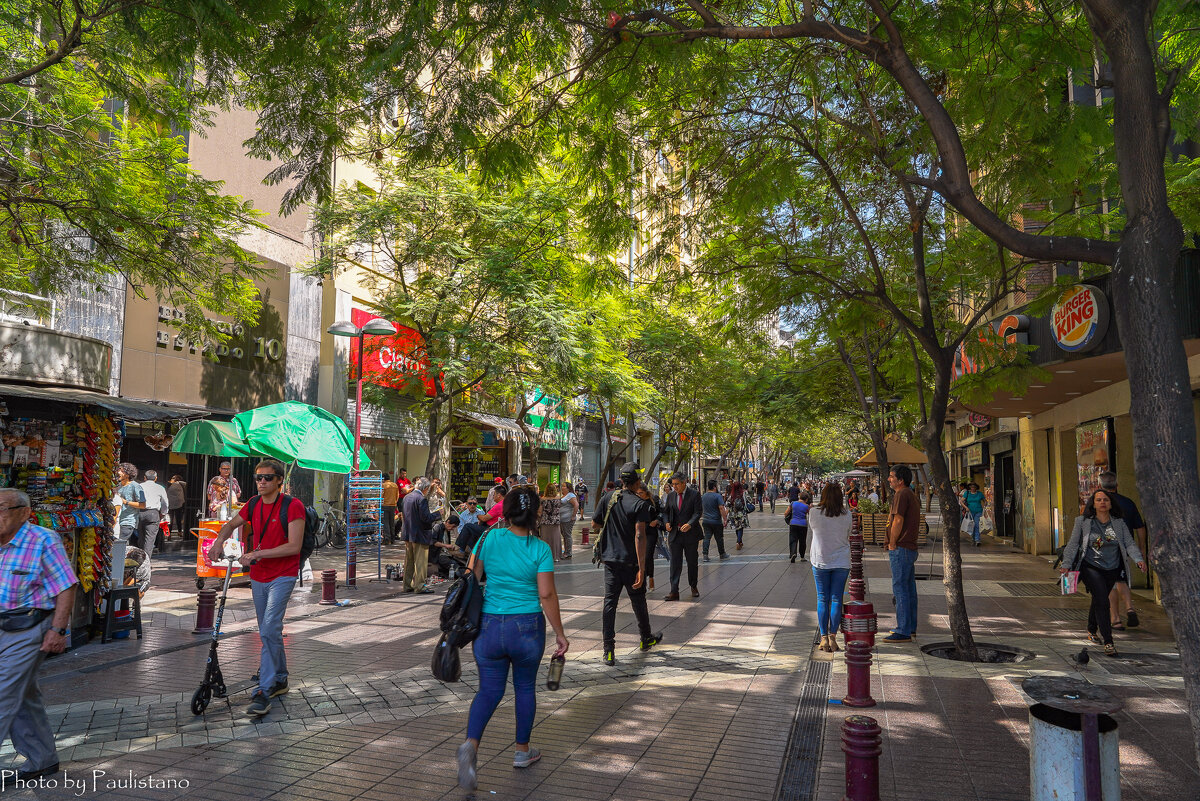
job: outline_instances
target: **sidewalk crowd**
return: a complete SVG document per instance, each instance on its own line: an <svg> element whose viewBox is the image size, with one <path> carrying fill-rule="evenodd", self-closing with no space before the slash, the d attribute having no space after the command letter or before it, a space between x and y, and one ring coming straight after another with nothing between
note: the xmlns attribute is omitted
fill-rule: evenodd
<svg viewBox="0 0 1200 801"><path fill-rule="evenodd" d="M13 797L67 797L66 778L128 776L129 783L98 787L106 798L160 798L168 780L172 798L458 798L477 787L500 798L688 799L775 799L810 665L831 660L827 697L840 698L846 687L837 634L850 555L845 542L858 487L714 483L703 491L679 474L661 499L645 490L635 464L621 468L619 485L600 492L586 525L594 539L583 547L575 518L583 509L578 485L541 491L515 475L466 524L427 479L417 478L396 501L405 561L404 589L361 581L348 606L317 607L314 596L295 587L304 536L304 509L281 492L282 468L267 459L254 472L260 494L232 517L211 555L222 556L224 537L243 520L252 534L240 559L250 570L251 590L230 593L234 622L221 641L230 686L247 684L248 704L236 696L193 718L186 702L203 672L203 654L184 633L192 616L181 587L149 591L144 615L178 624L106 651L95 645L42 662L55 649L53 615L37 621L38 656L19 663L30 680L10 705L0 778ZM988 539L963 557L967 596L977 635L1027 649L1036 658L1016 665L964 664L935 658L912 644L949 637L939 581L919 581L916 528L922 514L905 468L890 475L894 511L887 552L868 552L865 571L882 624L896 622L876 647L873 682L880 705L872 712L884 730L883 782L885 798L1027 798L1028 732L1018 680L1034 672L1082 676L1123 696L1121 723L1122 788L1128 798L1174 798L1170 788L1198 785L1177 663L1166 618L1151 604L1128 623L1129 652L1084 669L1074 660L1082 620L1101 646L1111 644L1109 593L1119 575L1112 555L1141 557L1117 504L1096 503L1074 538L1093 602L1059 594L1049 563ZM437 556L448 558L443 575L469 570L488 581L471 661L463 650L462 682L446 684L429 676L442 602ZM840 706L826 708L813 798L841 798ZM560 690L541 690L547 622L555 635L554 655L566 658ZM0 548L33 527L20 525L19 494L4 492ZM51 604L66 591L61 569L33 604ZM668 581L654 592L654 561L666 557ZM0 639L5 655L0 671L15 670L8 639ZM594 544L598 571L580 553ZM30 738L29 721L40 718L41 737ZM737 539L726 549L727 526Z"/></svg>

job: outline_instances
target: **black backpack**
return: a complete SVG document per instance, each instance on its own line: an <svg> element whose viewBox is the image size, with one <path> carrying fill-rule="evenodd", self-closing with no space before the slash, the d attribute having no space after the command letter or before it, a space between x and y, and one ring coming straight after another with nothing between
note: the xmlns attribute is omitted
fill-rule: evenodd
<svg viewBox="0 0 1200 801"><path fill-rule="evenodd" d="M456 682L460 680L460 664L459 649L476 639L480 633L484 590L482 583L476 577L473 570L475 556L487 536L486 531L473 550L467 569L451 585L444 600L440 616L440 628L443 633L432 656L431 669L434 677L444 682Z"/></svg>
<svg viewBox="0 0 1200 801"><path fill-rule="evenodd" d="M455 646L462 647L478 637L482 612L483 596L483 584L476 578L473 568L475 559L487 537L486 531L473 549L466 569L451 585L445 597L440 615L440 627Z"/></svg>
<svg viewBox="0 0 1200 801"><path fill-rule="evenodd" d="M320 516L312 506L305 506L305 522L303 539L299 556L301 564L310 557L317 546L317 534L320 524ZM286 533L288 524L287 513L292 497L281 493L280 498L282 502L281 518L280 522ZM246 503L244 519L251 522L255 510L262 497L256 495Z"/></svg>

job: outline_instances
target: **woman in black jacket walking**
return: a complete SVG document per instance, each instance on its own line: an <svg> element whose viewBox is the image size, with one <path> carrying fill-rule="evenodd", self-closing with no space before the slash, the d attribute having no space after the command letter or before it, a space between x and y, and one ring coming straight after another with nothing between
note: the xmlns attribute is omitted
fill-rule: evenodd
<svg viewBox="0 0 1200 801"><path fill-rule="evenodd" d="M1122 559L1126 556L1145 572L1145 563L1137 544L1121 516L1121 509L1104 490L1096 490L1089 499L1081 516L1076 519L1072 534L1064 551L1061 572L1065 574L1069 570L1079 570L1079 580L1085 584L1091 597L1087 626L1089 641L1103 645L1105 654L1116 657L1117 651L1113 642L1108 597L1121 572Z"/></svg>

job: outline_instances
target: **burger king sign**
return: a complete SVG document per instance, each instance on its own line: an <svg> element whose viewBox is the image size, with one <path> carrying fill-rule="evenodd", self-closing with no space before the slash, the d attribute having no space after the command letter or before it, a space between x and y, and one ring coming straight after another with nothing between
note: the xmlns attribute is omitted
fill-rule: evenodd
<svg viewBox="0 0 1200 801"><path fill-rule="evenodd" d="M1101 291L1091 285L1075 285L1066 289L1051 311L1051 331L1059 347L1068 352L1086 351L1096 347L1104 337L1109 323L1109 309L1107 299Z"/></svg>

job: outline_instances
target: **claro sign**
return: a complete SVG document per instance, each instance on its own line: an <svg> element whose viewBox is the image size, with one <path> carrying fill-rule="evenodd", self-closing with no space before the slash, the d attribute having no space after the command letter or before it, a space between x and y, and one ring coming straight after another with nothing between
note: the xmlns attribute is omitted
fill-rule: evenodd
<svg viewBox="0 0 1200 801"><path fill-rule="evenodd" d="M1091 350L1098 346L1107 332L1109 323L1109 306L1106 298L1100 290L1090 285L1075 285L1066 289L1051 311L1051 334L1060 348L1069 352L1082 352Z"/></svg>

